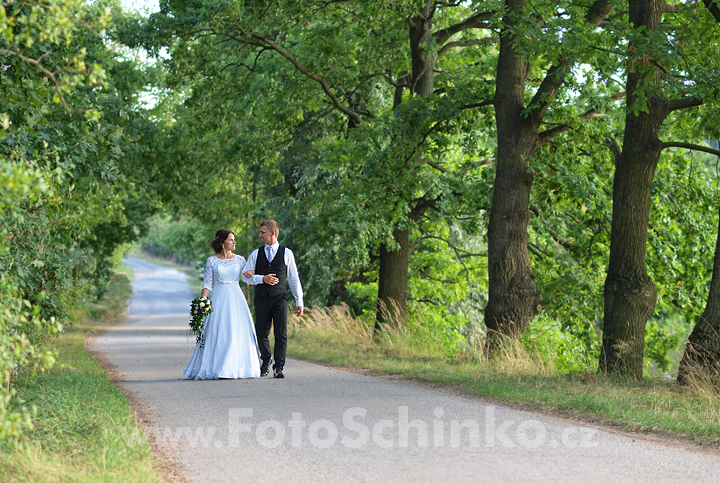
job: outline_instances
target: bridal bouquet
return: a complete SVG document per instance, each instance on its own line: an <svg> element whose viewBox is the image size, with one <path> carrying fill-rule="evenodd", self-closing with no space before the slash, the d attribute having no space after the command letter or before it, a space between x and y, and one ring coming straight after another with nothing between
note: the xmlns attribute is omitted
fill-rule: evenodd
<svg viewBox="0 0 720 483"><path fill-rule="evenodd" d="M189 325L192 332L196 337L196 343L200 343L202 348L204 344L204 337L202 331L205 317L213 311L211 301L205 297L197 297L191 303L191 310L190 315L191 319Z"/></svg>

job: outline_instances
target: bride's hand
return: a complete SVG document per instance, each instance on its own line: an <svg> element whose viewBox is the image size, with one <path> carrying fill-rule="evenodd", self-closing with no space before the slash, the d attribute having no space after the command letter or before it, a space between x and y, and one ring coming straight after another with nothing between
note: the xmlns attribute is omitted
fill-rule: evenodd
<svg viewBox="0 0 720 483"><path fill-rule="evenodd" d="M243 273L243 277L247 278L251 278L255 273L255 271L253 270L248 270L247 272Z"/></svg>

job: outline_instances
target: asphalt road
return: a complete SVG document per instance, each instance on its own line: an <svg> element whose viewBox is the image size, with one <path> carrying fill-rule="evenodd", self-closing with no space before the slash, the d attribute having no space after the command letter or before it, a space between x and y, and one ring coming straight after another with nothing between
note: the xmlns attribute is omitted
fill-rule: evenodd
<svg viewBox="0 0 720 483"><path fill-rule="evenodd" d="M182 273L130 257L127 261L135 271L134 293L127 322L90 341L92 350L103 352L125 378L120 384L144 404L152 421L143 433L126 432L129 445L150 434L170 451L187 476L197 482L249 481L255 482L380 481L597 482L720 482L720 457L643 440L510 409L408 383L375 378L291 359L285 364L286 379L191 381L182 379L182 372L193 351L194 340L187 331L189 301L195 296Z"/></svg>

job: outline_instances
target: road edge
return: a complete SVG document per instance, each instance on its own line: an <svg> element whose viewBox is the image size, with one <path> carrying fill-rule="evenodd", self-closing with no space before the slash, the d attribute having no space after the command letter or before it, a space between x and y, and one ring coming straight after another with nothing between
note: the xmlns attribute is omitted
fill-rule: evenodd
<svg viewBox="0 0 720 483"><path fill-rule="evenodd" d="M136 423L143 429L151 448L155 463L165 479L170 483L195 483L187 467L178 461L172 449L160 441L156 436L155 432L146 430L153 426L154 419L147 403L133 391L126 388L121 383L127 380L127 376L119 372L116 367L103 352L92 348L93 340L100 337L114 327L128 322L129 318L123 318L116 325L92 329L85 334L84 341L85 351L106 371L108 379L124 394L134 413Z"/></svg>

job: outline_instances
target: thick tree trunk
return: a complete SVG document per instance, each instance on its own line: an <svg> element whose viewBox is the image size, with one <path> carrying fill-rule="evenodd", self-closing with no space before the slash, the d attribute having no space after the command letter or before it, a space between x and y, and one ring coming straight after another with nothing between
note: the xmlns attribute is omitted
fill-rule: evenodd
<svg viewBox="0 0 720 483"><path fill-rule="evenodd" d="M522 117L521 112L525 106L525 87L528 70L528 62L517 55L513 46L515 39L509 32L514 27L513 17L524 7L525 1L508 1L507 27L501 36L496 83L495 106L498 137L497 168L488 231L489 300L485 310L485 321L488 331L488 349L493 350L498 335L515 336L521 332L541 308L541 301L533 276L528 254L528 243L529 199L533 178L529 163L538 146L537 128L530 117Z"/></svg>
<svg viewBox="0 0 720 483"><path fill-rule="evenodd" d="M412 93L421 97L425 97L433 93L434 87L434 73L435 63L437 59L435 55L428 54L426 49L423 48L426 44L433 41L430 30L432 26L432 12L429 7L413 18L409 31L409 35L412 65L412 72L411 89Z"/></svg>
<svg viewBox="0 0 720 483"><path fill-rule="evenodd" d="M646 270L646 240L653 178L662 148L659 136L661 125L669 113L666 99L659 94L648 99L647 112L642 111L637 114L630 112L638 100L637 91L659 84L660 78L657 68L630 64L628 68L627 93L627 110L623 149L616 163L613 192L613 215L611 233L610 257L604 291L604 312L602 348L599 363L599 370L604 373L616 373L642 378L643 365L645 325L654 310L657 298L657 292ZM660 24L662 1L630 1L630 21L636 29L655 30ZM637 46L631 44L628 51L633 53Z"/></svg>
<svg viewBox="0 0 720 483"><path fill-rule="evenodd" d="M527 0L507 0L503 21L506 27L501 35L496 81L495 105L498 143L497 166L488 231L489 296L485 312L485 322L488 330L487 349L492 352L501 336L515 337L522 332L543 306L533 276L528 254L529 201L533 179L530 162L539 147L561 131L551 129L541 133L540 128L546 111L557 94L574 61L569 53L561 58L548 71L531 102L532 111L525 114L525 89L528 72L528 62L517 54L514 47L517 39L513 33L518 19L530 14L526 9ZM612 1L596 0L584 19L593 26L598 26L612 9Z"/></svg>
<svg viewBox="0 0 720 483"><path fill-rule="evenodd" d="M409 257L409 229L395 230L393 234L394 239L399 245L398 250L388 251L386 245L382 244L380 248L380 260L378 294L378 305L376 317L376 330L385 325L395 328L401 327L405 324L408 277Z"/></svg>
<svg viewBox="0 0 720 483"><path fill-rule="evenodd" d="M714 259L713 272L707 303L704 312L699 318L689 338L687 346L679 367L678 382L685 383L694 375L717 377L720 373L720 227L719 225Z"/></svg>
<svg viewBox="0 0 720 483"><path fill-rule="evenodd" d="M642 377L645 325L654 310L658 294L646 270L646 237L650 206L650 198L654 174L660 154L660 144L658 140L659 123L649 124L656 116L651 109L650 114L628 115L623 150L616 167L613 194L613 216L611 234L610 258L604 291L604 307L603 340L600 361L600 371L607 373L617 372L638 378Z"/></svg>

